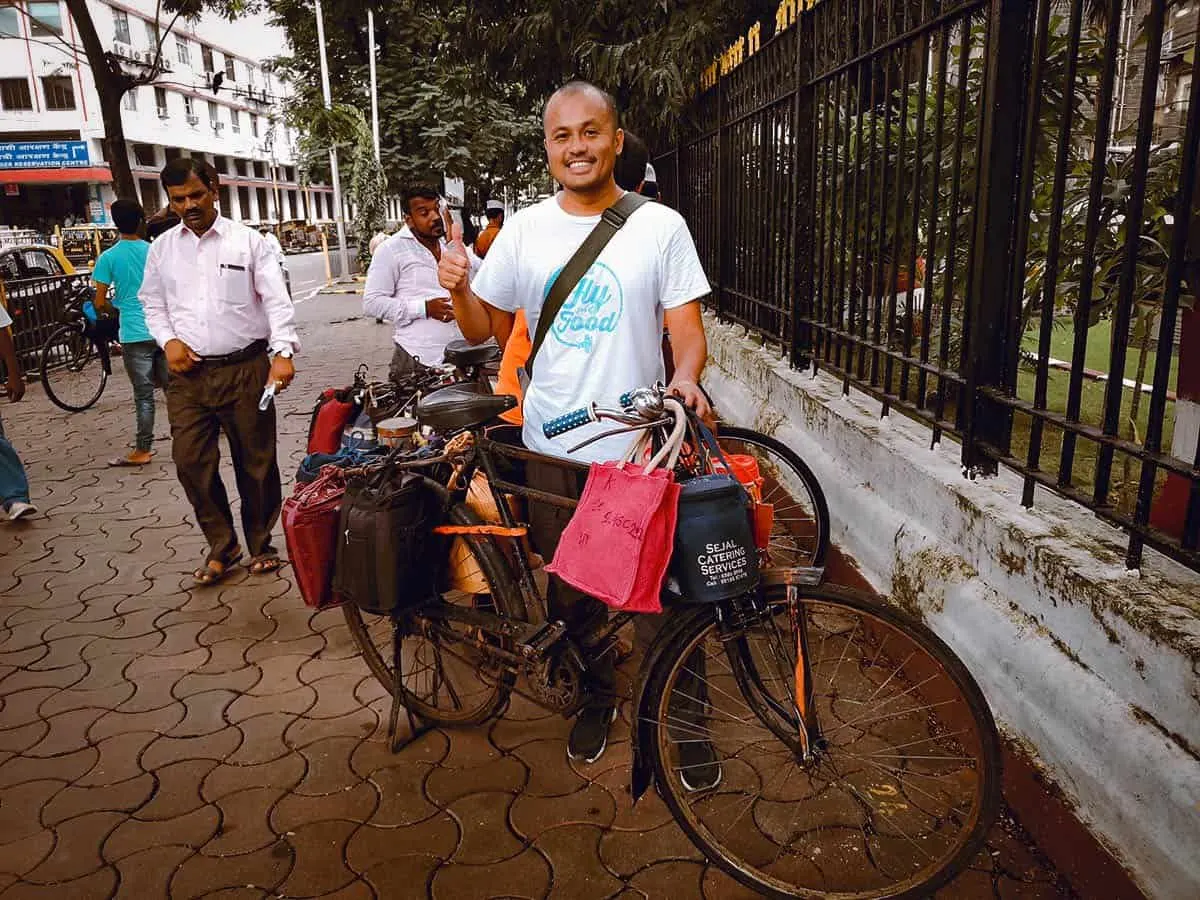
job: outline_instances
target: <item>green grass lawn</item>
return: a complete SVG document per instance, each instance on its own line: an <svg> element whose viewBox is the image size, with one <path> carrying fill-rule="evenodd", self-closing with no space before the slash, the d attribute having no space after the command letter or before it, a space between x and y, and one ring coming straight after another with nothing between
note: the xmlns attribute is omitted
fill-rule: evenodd
<svg viewBox="0 0 1200 900"><path fill-rule="evenodd" d="M1095 371L1109 373L1112 322L1106 319L1100 321L1089 329L1085 358L1085 368ZM1074 343L1073 320L1068 316L1056 320L1051 332L1051 357L1067 362L1071 361ZM1124 377L1131 380L1135 379L1138 363L1138 347L1130 346L1127 351ZM1039 334L1036 324L1025 335L1022 341L1022 348L1027 352L1037 354ZM1148 353L1144 379L1146 383L1152 382L1156 363L1157 340L1154 340ZM1168 386L1171 391L1176 389L1178 371L1178 358L1174 355L1171 362L1171 373Z"/></svg>

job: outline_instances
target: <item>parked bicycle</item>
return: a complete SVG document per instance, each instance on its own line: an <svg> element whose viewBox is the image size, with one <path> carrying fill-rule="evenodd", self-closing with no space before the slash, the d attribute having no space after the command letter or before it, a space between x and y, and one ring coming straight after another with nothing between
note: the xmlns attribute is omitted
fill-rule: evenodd
<svg viewBox="0 0 1200 900"><path fill-rule="evenodd" d="M999 805L1000 752L997 731L981 691L961 661L923 623L863 595L821 584L829 527L821 491L802 461L767 437L739 429L733 440L776 461L767 483L807 497L776 524L756 589L731 599L700 605L667 591L670 621L645 654L632 706L634 799L653 783L683 830L708 859L757 892L773 897L926 898L967 866L984 841ZM572 508L576 501L528 489L521 483L520 468L534 458L581 472L585 467L493 440L486 427L515 401L453 385L423 397L416 410L423 425L448 438L446 455L424 465L429 488L440 493L448 511L444 520L457 534L451 552L460 566L467 556L481 576L477 588L445 592L436 600L386 616L364 616L356 607L344 607L352 635L374 674L393 695L393 728L400 706L430 725L476 725L502 713L512 693L569 717L585 703L588 674L634 615L617 612L602 632L581 643L548 616L524 537L512 509L514 497ZM613 421L628 429L649 429L659 443L686 410L660 388L626 394L619 409L589 408L546 424L555 433L588 421ZM477 470L485 473L501 524L488 526L465 503L465 492ZM702 764L721 769L707 789L691 790L681 777L699 743L710 749ZM711 467L702 452L684 453L679 478L701 475Z"/></svg>
<svg viewBox="0 0 1200 900"><path fill-rule="evenodd" d="M99 399L112 372L111 345L117 339L117 320L115 316L107 317L89 315L85 308L91 303L92 291L85 285L76 288L65 304L60 319L61 324L50 333L40 352L40 377L47 396L57 406L69 412L79 412L92 407Z"/></svg>

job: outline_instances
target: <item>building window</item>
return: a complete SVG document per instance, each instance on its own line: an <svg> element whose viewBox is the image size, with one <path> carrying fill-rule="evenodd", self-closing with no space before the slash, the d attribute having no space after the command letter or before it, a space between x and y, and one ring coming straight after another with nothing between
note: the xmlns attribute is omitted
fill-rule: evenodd
<svg viewBox="0 0 1200 900"><path fill-rule="evenodd" d="M11 3L0 4L0 37L22 37L22 32L20 23L21 14L15 5Z"/></svg>
<svg viewBox="0 0 1200 900"><path fill-rule="evenodd" d="M201 50L203 67L204 73L211 73L215 70L212 50L208 45L201 44Z"/></svg>
<svg viewBox="0 0 1200 900"><path fill-rule="evenodd" d="M160 119L165 119L169 117L168 103L167 98L167 93L165 89L160 87L154 87L157 113Z"/></svg>
<svg viewBox="0 0 1200 900"><path fill-rule="evenodd" d="M142 205L146 215L150 215L159 209L159 186L157 180L147 179L139 179L139 190L141 197Z"/></svg>
<svg viewBox="0 0 1200 900"><path fill-rule="evenodd" d="M240 117L238 109L231 108L229 111L231 126L232 133L240 133Z"/></svg>
<svg viewBox="0 0 1200 900"><path fill-rule="evenodd" d="M253 176L260 179L265 177L265 171L263 163L260 161L253 161L252 165Z"/></svg>
<svg viewBox="0 0 1200 900"><path fill-rule="evenodd" d="M129 89L123 96L122 105L125 110L130 111L137 111L137 96L138 88L134 87Z"/></svg>
<svg viewBox="0 0 1200 900"><path fill-rule="evenodd" d="M219 174L228 174L228 162L227 157L220 155L214 155L213 164Z"/></svg>
<svg viewBox="0 0 1200 900"><path fill-rule="evenodd" d="M249 115L252 136L256 138L259 136L258 117L253 114Z"/></svg>
<svg viewBox="0 0 1200 900"><path fill-rule="evenodd" d="M160 38L160 30L157 22L152 22L148 20L144 22L149 49L153 50L157 48Z"/></svg>
<svg viewBox="0 0 1200 900"><path fill-rule="evenodd" d="M210 124L215 127L219 124L219 108L217 104L209 102L208 104L209 118Z"/></svg>
<svg viewBox="0 0 1200 900"><path fill-rule="evenodd" d="M247 86L250 87L254 86L255 67L253 65L247 64L246 68Z"/></svg>
<svg viewBox="0 0 1200 900"><path fill-rule="evenodd" d="M142 143L134 143L132 146L135 161L139 166L152 167L156 166L155 152L154 147L148 144Z"/></svg>
<svg viewBox="0 0 1200 900"><path fill-rule="evenodd" d="M245 177L247 174L247 170L246 161L243 159L234 158L234 170L236 175Z"/></svg>
<svg viewBox="0 0 1200 900"><path fill-rule="evenodd" d="M5 78L0 80L0 107L6 110L29 110L33 109L32 98L28 81L24 78Z"/></svg>
<svg viewBox="0 0 1200 900"><path fill-rule="evenodd" d="M169 162L182 156L182 152L180 148L176 147L168 146L164 148L164 156L166 161Z"/></svg>
<svg viewBox="0 0 1200 900"><path fill-rule="evenodd" d="M1174 98L1174 103L1182 106L1187 104L1190 95L1192 76L1190 73L1181 75L1176 82L1176 88Z"/></svg>
<svg viewBox="0 0 1200 900"><path fill-rule="evenodd" d="M43 93L46 101L46 109L51 110L71 110L76 109L73 82L70 76L48 76L42 78Z"/></svg>
<svg viewBox="0 0 1200 900"><path fill-rule="evenodd" d="M235 59L227 54L224 59L225 70L225 79L232 82L237 81L236 76Z"/></svg>
<svg viewBox="0 0 1200 900"><path fill-rule="evenodd" d="M185 65L190 65L190 59L189 46L187 42L184 38L178 37L176 39L177 58L179 62Z"/></svg>
<svg viewBox="0 0 1200 900"><path fill-rule="evenodd" d="M59 2L29 2L28 7L28 12L30 19L30 31L32 36L44 36L61 35L63 31L61 10Z"/></svg>
<svg viewBox="0 0 1200 900"><path fill-rule="evenodd" d="M131 38L128 14L124 10L113 9L114 31L114 41L121 42L127 44L131 44Z"/></svg>

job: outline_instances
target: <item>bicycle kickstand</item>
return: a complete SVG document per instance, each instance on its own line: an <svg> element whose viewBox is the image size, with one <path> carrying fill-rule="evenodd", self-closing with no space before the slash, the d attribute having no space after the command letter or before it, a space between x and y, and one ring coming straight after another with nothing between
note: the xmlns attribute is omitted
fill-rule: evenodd
<svg viewBox="0 0 1200 900"><path fill-rule="evenodd" d="M402 740L399 731L399 713L401 708L400 689L402 682L402 660L400 626L398 621L393 618L393 678L391 688L391 703L387 733L389 741L389 749L393 754L398 753L426 733L434 729L433 725L424 722L408 707L404 707L407 720L409 735Z"/></svg>

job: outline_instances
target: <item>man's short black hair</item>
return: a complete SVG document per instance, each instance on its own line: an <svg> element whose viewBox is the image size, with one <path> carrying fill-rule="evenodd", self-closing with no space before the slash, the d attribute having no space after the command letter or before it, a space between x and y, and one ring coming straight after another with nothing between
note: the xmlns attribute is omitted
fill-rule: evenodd
<svg viewBox="0 0 1200 900"><path fill-rule="evenodd" d="M622 152L617 156L613 173L617 185L625 191L637 191L645 178L647 164L649 163L649 151L647 146L637 135L630 131L625 131Z"/></svg>
<svg viewBox="0 0 1200 900"><path fill-rule="evenodd" d="M160 179L165 189L174 186L180 186L186 183L190 176L195 175L211 190L216 190L219 184L219 176L215 168L206 161L192 157L178 157L167 162L161 171Z"/></svg>
<svg viewBox="0 0 1200 900"><path fill-rule="evenodd" d="M411 215L411 201L415 199L440 200L441 196L440 192L433 186L426 184L418 184L410 186L403 191L402 198L402 207L405 213Z"/></svg>
<svg viewBox="0 0 1200 900"><path fill-rule="evenodd" d="M114 224L121 233L127 235L136 234L145 217L143 209L139 203L132 199L119 198L110 205L110 210Z"/></svg>
<svg viewBox="0 0 1200 900"><path fill-rule="evenodd" d="M583 92L594 93L603 101L612 119L615 128L621 128L619 112L615 98L611 94L592 83L584 80L573 80L568 82L555 91L547 101L546 108L558 95ZM545 111L542 118L545 119Z"/></svg>
<svg viewBox="0 0 1200 900"><path fill-rule="evenodd" d="M501 219L504 217L504 209L485 209L485 216L488 220Z"/></svg>

